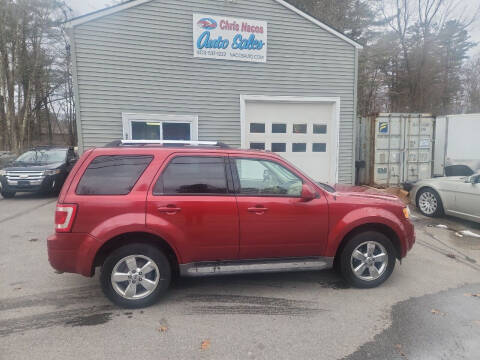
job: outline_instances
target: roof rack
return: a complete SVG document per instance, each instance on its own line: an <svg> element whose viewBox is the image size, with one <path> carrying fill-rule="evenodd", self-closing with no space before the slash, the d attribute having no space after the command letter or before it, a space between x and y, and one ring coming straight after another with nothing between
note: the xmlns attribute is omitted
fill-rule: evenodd
<svg viewBox="0 0 480 360"><path fill-rule="evenodd" d="M221 142L215 141L197 141L175 140L118 140L110 143L105 146L108 147L131 146L138 146L159 145L175 147L175 146L182 147L191 146L195 146L199 147L202 146L206 146L222 148L229 148L228 145Z"/></svg>

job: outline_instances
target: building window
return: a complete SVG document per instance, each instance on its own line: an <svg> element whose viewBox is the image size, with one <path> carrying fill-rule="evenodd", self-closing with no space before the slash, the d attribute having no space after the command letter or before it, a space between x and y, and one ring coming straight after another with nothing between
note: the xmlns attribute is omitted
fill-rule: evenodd
<svg viewBox="0 0 480 360"><path fill-rule="evenodd" d="M272 143L271 146L271 151L274 152L286 152L286 143Z"/></svg>
<svg viewBox="0 0 480 360"><path fill-rule="evenodd" d="M169 122L165 122L162 125L162 129L163 131L162 136L163 140L190 140L191 136L190 132L191 132L189 123Z"/></svg>
<svg viewBox="0 0 480 360"><path fill-rule="evenodd" d="M286 133L286 124L285 124L276 123L272 124L272 133Z"/></svg>
<svg viewBox="0 0 480 360"><path fill-rule="evenodd" d="M306 152L306 143L293 143L292 146L292 152Z"/></svg>
<svg viewBox="0 0 480 360"><path fill-rule="evenodd" d="M132 140L161 140L161 124L162 123L158 122L131 121L132 133Z"/></svg>
<svg viewBox="0 0 480 360"><path fill-rule="evenodd" d="M122 113L123 123L123 138L127 140L172 140L181 141L198 140L198 120L197 116L191 115L148 114L136 113Z"/></svg>
<svg viewBox="0 0 480 360"><path fill-rule="evenodd" d="M312 152L326 152L326 143L313 143L312 146Z"/></svg>
<svg viewBox="0 0 480 360"><path fill-rule="evenodd" d="M250 133L265 133L265 124L263 123L251 123L250 126Z"/></svg>
<svg viewBox="0 0 480 360"><path fill-rule="evenodd" d="M323 124L314 124L313 127L313 133L316 134L326 134L327 132L327 125Z"/></svg>
<svg viewBox="0 0 480 360"><path fill-rule="evenodd" d="M250 144L250 149L261 150L265 150L265 143L261 143L253 142L251 143Z"/></svg>
<svg viewBox="0 0 480 360"><path fill-rule="evenodd" d="M221 157L186 157L177 157L171 161L161 175L154 188L154 195L201 194L227 194L227 184L225 168L225 160Z"/></svg>
<svg viewBox="0 0 480 360"><path fill-rule="evenodd" d="M307 132L307 124L294 124L293 127L293 133L296 134L306 134Z"/></svg>

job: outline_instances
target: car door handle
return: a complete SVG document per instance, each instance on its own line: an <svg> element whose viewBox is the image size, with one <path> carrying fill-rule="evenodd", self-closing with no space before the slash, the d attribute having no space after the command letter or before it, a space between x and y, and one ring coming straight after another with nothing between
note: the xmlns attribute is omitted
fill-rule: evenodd
<svg viewBox="0 0 480 360"><path fill-rule="evenodd" d="M249 212L253 212L258 214L262 214L269 210L268 209L268 208L261 206L257 206L255 207L251 207L247 209Z"/></svg>
<svg viewBox="0 0 480 360"><path fill-rule="evenodd" d="M168 205L164 207L158 207L158 211L162 213L165 213L171 215L175 214L181 211L181 208L177 207L174 205Z"/></svg>

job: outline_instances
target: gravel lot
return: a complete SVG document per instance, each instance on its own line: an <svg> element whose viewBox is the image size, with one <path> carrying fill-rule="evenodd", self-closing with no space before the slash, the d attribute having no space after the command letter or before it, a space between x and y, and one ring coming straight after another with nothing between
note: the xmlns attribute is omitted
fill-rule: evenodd
<svg viewBox="0 0 480 360"><path fill-rule="evenodd" d="M8 200L0 198L0 274L0 359L125 359L129 358L184 359L398 359L480 358L480 239L468 236L457 237L456 230L469 230L480 235L480 226L450 218L431 220L415 214L417 245L384 285L376 289L364 290L348 288L333 271L241 276L178 280L164 299L155 306L142 310L126 310L117 308L105 299L100 289L97 276L91 279L72 274L56 274L47 261L46 238L53 230L53 215L56 199L20 193L16 198ZM438 228L437 224L447 225L450 229Z"/></svg>

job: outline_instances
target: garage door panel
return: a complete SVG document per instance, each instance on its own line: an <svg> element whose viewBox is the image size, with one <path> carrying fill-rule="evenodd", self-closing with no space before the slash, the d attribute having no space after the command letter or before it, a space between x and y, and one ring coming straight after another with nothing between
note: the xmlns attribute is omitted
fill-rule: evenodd
<svg viewBox="0 0 480 360"><path fill-rule="evenodd" d="M244 142L243 146L247 148L263 149L275 152L282 156L313 178L319 181L336 182L336 166L331 162L336 162L337 146L335 115L336 108L334 103L308 102L247 101L245 105Z"/></svg>

